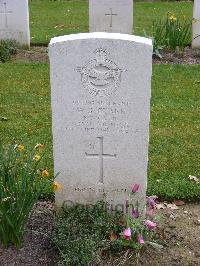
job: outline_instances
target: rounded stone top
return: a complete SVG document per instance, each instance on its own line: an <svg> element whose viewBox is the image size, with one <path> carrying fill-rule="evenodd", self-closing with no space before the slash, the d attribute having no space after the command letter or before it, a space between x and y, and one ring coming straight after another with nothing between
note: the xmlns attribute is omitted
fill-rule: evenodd
<svg viewBox="0 0 200 266"><path fill-rule="evenodd" d="M118 40L122 40L139 43L148 45L152 46L152 39L138 36L126 34L116 33L98 32L95 32L91 33L82 33L67 35L56 37L52 38L49 45L51 46L52 45L57 43L61 43L69 41L81 40L88 39L107 39Z"/></svg>

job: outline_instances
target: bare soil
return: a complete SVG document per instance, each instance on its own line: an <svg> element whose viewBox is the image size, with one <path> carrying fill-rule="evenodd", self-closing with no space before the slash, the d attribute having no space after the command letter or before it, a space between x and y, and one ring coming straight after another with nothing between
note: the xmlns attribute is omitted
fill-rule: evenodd
<svg viewBox="0 0 200 266"><path fill-rule="evenodd" d="M143 252L144 256L140 255L138 259L139 265L144 266L174 266L172 265L189 266L200 265L200 204L196 203L197 204L187 204L181 207L177 210L167 209L163 210L159 210L159 214L161 215L161 219L159 227L159 232L163 248L161 252L157 252L148 247L144 253ZM132 263L126 265L134 265L132 261Z"/></svg>
<svg viewBox="0 0 200 266"><path fill-rule="evenodd" d="M187 48L183 51L178 51L174 52L168 51L161 51L162 58L161 59L155 56L154 55L153 62L155 64L200 64L200 49L193 49ZM15 61L27 63L34 62L38 62L47 63L49 62L48 53L48 49L49 48L45 47L32 46L30 50L18 50L16 55L12 56L12 60Z"/></svg>
<svg viewBox="0 0 200 266"><path fill-rule="evenodd" d="M158 211L160 218L160 222L158 230L163 248L160 253L149 246L145 248L141 253L136 256L134 252L129 251L125 253L118 258L103 261L100 265L120 265L159 266L171 266L175 265L186 266L200 265L200 204L185 204L187 205L180 206L178 210L166 209ZM51 240L51 235L54 227L53 223L54 209L52 202L39 202L36 206L33 214L27 226L24 238L23 247L18 250L11 246L7 249L0 248L0 266L51 266L58 265L59 259L59 255Z"/></svg>
<svg viewBox="0 0 200 266"><path fill-rule="evenodd" d="M14 61L26 63L36 62L47 63L49 62L48 53L48 49L47 47L39 46L32 46L30 50L25 50L19 49L17 50L17 54L12 56L12 61Z"/></svg>
<svg viewBox="0 0 200 266"><path fill-rule="evenodd" d="M173 52L169 51L161 51L162 58L161 59L155 56L154 55L153 62L153 63L158 64L192 64L190 65L196 64L200 64L200 49L193 49L187 48L183 51L177 51Z"/></svg>
<svg viewBox="0 0 200 266"><path fill-rule="evenodd" d="M17 249L11 246L7 249L0 247L0 266L52 266L57 265L59 254L58 256L58 252L52 243L51 238L54 226L53 223L54 210L52 202L39 202L35 207L33 214L26 228L24 236L24 240L22 248Z"/></svg>

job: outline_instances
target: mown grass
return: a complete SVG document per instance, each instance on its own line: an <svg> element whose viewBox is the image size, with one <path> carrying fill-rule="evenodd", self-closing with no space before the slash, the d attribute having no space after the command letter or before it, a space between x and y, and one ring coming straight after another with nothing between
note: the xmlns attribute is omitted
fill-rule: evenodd
<svg viewBox="0 0 200 266"><path fill-rule="evenodd" d="M88 32L89 25L88 24L89 19L88 0L62 0L58 1L44 0L33 0L29 2L30 10L30 17L31 39L32 44L42 44L47 45L52 37L68 34L82 32ZM149 35L151 32L151 28L153 20L163 18L167 12L172 12L181 17L185 16L187 18L192 19L192 2L165 2L151 3L135 2L134 5L134 33L137 35L144 35L144 29Z"/></svg>
<svg viewBox="0 0 200 266"><path fill-rule="evenodd" d="M200 82L200 66L156 65L153 69L152 96L150 140L149 156L148 193L158 195L165 199L180 198L190 200L194 200L200 198L200 185L195 184L187 178L189 174L198 176L200 167L200 158L199 154L200 146L199 138L200 126L200 92L199 88ZM31 146L36 144L45 142L47 145L47 150L45 163L52 174L53 172L51 121L49 70L48 64L41 64L33 63L29 64L15 63L8 63L0 65L0 74L1 78L0 89L0 138L5 144L13 140Z"/></svg>
<svg viewBox="0 0 200 266"><path fill-rule="evenodd" d="M200 66L161 65L163 66L154 66L153 78L151 118L151 125L149 157L149 184L148 189L149 193L158 195L164 198L177 198L194 199L200 198L200 185L191 182L187 177L191 175L199 176L200 158L199 152L200 148L199 136L200 124L200 91L199 87L200 81L199 70L200 72Z"/></svg>
<svg viewBox="0 0 200 266"><path fill-rule="evenodd" d="M0 65L0 73L1 77L0 90L0 140L4 143L10 143L14 141L25 144L26 148L31 149L38 143L46 143L46 151L44 161L44 166L51 170L50 172L53 176L52 146L51 137L51 119L50 96L49 73L49 68L47 65L38 63L30 64L20 64L8 63ZM49 190L47 194L52 193Z"/></svg>

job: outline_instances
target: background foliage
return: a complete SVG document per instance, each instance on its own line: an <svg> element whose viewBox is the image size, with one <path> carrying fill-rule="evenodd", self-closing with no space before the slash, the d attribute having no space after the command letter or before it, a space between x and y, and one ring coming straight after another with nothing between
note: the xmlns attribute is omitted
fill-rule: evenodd
<svg viewBox="0 0 200 266"><path fill-rule="evenodd" d="M34 44L40 44L47 45L52 37L62 35L81 32L88 32L89 28L89 20L88 1L84 0L61 0L57 1L43 0L32 0L29 5L30 7L30 16L31 38L31 42ZM152 25L153 21L160 19L166 16L167 12L171 12L176 14L177 16L182 17L184 16L188 19L192 19L192 10L193 6L192 2L177 2L171 1L167 2L134 2L134 35L144 35L144 29L149 37L152 31Z"/></svg>

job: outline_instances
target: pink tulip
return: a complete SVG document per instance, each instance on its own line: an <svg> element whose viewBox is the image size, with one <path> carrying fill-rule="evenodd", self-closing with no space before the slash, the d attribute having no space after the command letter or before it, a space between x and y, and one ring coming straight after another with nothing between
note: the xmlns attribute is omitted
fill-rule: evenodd
<svg viewBox="0 0 200 266"><path fill-rule="evenodd" d="M138 243L142 245L145 243L144 239L142 235L138 235L137 238Z"/></svg>
<svg viewBox="0 0 200 266"><path fill-rule="evenodd" d="M140 185L138 184L134 184L132 187L132 192L135 193L139 191L140 187Z"/></svg>
<svg viewBox="0 0 200 266"><path fill-rule="evenodd" d="M147 216L152 217L155 215L156 209L156 204L155 199L157 199L157 196L151 196L147 198L147 202L148 208L147 213L146 211Z"/></svg>
<svg viewBox="0 0 200 266"><path fill-rule="evenodd" d="M125 229L124 228L123 234L125 238L125 239L130 240L131 238L131 229L129 228Z"/></svg>
<svg viewBox="0 0 200 266"><path fill-rule="evenodd" d="M138 218L139 216L139 212L138 211L133 209L131 214L132 214L133 219L134 218Z"/></svg>
<svg viewBox="0 0 200 266"><path fill-rule="evenodd" d="M146 211L146 215L150 217L154 217L155 215L155 209L151 208L150 208Z"/></svg>
<svg viewBox="0 0 200 266"><path fill-rule="evenodd" d="M151 230L152 230L156 228L157 224L149 220L146 220L144 223L150 231Z"/></svg>
<svg viewBox="0 0 200 266"><path fill-rule="evenodd" d="M154 201L158 198L155 196L149 196L151 197L147 197L147 205L151 208L155 209L156 207L156 202Z"/></svg>

